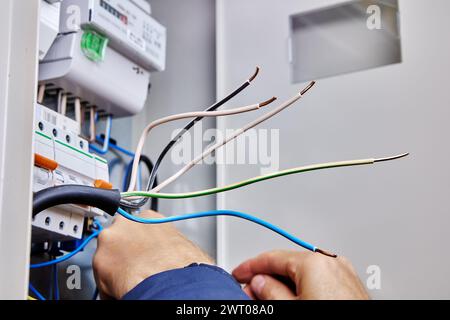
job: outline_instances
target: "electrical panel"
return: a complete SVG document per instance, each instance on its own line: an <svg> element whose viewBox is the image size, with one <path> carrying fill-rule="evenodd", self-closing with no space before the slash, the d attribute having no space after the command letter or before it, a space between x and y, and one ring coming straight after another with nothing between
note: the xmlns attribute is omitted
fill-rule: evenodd
<svg viewBox="0 0 450 320"><path fill-rule="evenodd" d="M111 114L115 117L131 116L141 111L146 101L150 77L150 73L107 45L104 49L104 60L99 62L89 59L83 51L81 44L84 31L81 30L75 33L65 34L60 34L39 66L39 79L40 83L50 84L55 87L60 88L74 96L80 97L90 105L95 106L101 112Z"/></svg>
<svg viewBox="0 0 450 320"><path fill-rule="evenodd" d="M166 46L166 29L159 23L150 16L150 7L144 1L118 0L65 0L62 4L62 13L60 27L62 33L73 32L76 27L71 23L74 12L74 8L78 8L80 15L80 24L83 29L94 29L109 39L110 46L143 68L149 71L163 71L165 68Z"/></svg>
<svg viewBox="0 0 450 320"><path fill-rule="evenodd" d="M111 144L115 143L111 136L112 119L136 115L143 109L149 92L151 72L164 71L166 61L166 29L151 16L151 7L147 0L40 0L38 88L34 122L34 148L33 193L63 185L79 185L105 189L118 188L111 183L109 169L124 160L118 157L110 161L100 156L109 152ZM93 235L99 223L109 223L106 213L97 208L74 203L51 207L32 217L32 244L31 261L55 260L66 252L72 252ZM108 119L104 137L97 129L102 119ZM41 275L31 274L30 284ZM98 148L97 143L102 143L104 147Z"/></svg>
<svg viewBox="0 0 450 320"><path fill-rule="evenodd" d="M60 18L60 12L61 4L59 1L41 0L40 22L39 51L39 60L42 60L45 56L56 38L59 32Z"/></svg>
<svg viewBox="0 0 450 320"><path fill-rule="evenodd" d="M92 186L103 186L108 185L109 180L108 165L106 160L89 152L89 146L88 141L80 136L80 125L75 121L63 115L41 105L37 103L35 113L35 160L33 184L33 191L36 192L50 187L67 184L74 184ZM96 208L70 204L47 209L35 217L32 223L33 227L33 240L65 240L82 239L85 217L92 217L103 216L103 212Z"/></svg>

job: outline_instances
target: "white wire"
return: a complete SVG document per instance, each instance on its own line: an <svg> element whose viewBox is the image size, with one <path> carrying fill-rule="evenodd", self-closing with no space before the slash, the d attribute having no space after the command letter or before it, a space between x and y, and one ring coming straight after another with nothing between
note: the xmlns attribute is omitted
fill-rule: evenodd
<svg viewBox="0 0 450 320"><path fill-rule="evenodd" d="M250 129L265 121L286 109L287 108L292 105L302 97L302 93L300 93L288 100L275 109L271 111L251 122L242 128L236 131L230 136L212 146L202 153L180 170L176 173L161 183L150 191L154 193L158 192L165 187L180 177L188 171L194 166L206 157L212 153L216 150Z"/></svg>
<svg viewBox="0 0 450 320"><path fill-rule="evenodd" d="M130 192L135 190L139 160L142 153L143 147L147 136L152 129L162 124L172 121L179 120L187 118L206 117L214 117L225 116L243 113L252 111L261 108L263 104L253 104L247 106L228 110L216 111L211 111L191 112L174 115L159 119L154 121L147 126L143 131L141 135L136 149L135 156L133 162L132 170L130 182L128 190Z"/></svg>
<svg viewBox="0 0 450 320"><path fill-rule="evenodd" d="M63 90L58 90L57 105L57 112L60 113L61 113L61 104L62 100Z"/></svg>
<svg viewBox="0 0 450 320"><path fill-rule="evenodd" d="M91 106L89 111L90 117L90 121L89 128L90 133L89 142L95 142L95 137L96 139L95 132L96 128L95 121L95 107Z"/></svg>
<svg viewBox="0 0 450 320"><path fill-rule="evenodd" d="M81 128L81 103L80 98L76 98L75 101L75 118L76 122L80 125Z"/></svg>
<svg viewBox="0 0 450 320"><path fill-rule="evenodd" d="M37 101L38 103L42 104L45 94L46 86L45 84L41 84L39 87Z"/></svg>
<svg viewBox="0 0 450 320"><path fill-rule="evenodd" d="M61 103L61 114L66 115L67 105L67 94L63 94L62 96Z"/></svg>

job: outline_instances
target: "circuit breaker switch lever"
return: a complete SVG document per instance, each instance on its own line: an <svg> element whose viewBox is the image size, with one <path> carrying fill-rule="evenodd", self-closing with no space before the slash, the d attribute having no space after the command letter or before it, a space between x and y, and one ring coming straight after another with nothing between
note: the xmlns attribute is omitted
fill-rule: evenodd
<svg viewBox="0 0 450 320"><path fill-rule="evenodd" d="M58 163L57 162L53 160L36 153L34 155L34 161L36 166L47 169L51 171L53 171L58 167Z"/></svg>
<svg viewBox="0 0 450 320"><path fill-rule="evenodd" d="M94 185L96 188L105 189L112 189L113 187L113 185L109 182L108 182L104 180L98 179L94 181Z"/></svg>

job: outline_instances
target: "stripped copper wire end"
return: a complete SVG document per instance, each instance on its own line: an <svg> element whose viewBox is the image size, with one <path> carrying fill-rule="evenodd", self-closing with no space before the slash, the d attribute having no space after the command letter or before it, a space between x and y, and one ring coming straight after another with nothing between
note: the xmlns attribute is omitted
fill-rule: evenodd
<svg viewBox="0 0 450 320"><path fill-rule="evenodd" d="M249 83L253 81L257 76L258 75L260 70L259 66L257 66L255 72L248 80Z"/></svg>
<svg viewBox="0 0 450 320"><path fill-rule="evenodd" d="M315 252L316 252L329 257L333 258L337 258L338 256L336 254L328 252L328 251L317 248L316 247Z"/></svg>
<svg viewBox="0 0 450 320"><path fill-rule="evenodd" d="M376 163L379 162L383 162L395 160L400 159L406 157L410 155L409 153L405 153L394 156L382 158L374 159L375 164Z"/></svg>
<svg viewBox="0 0 450 320"><path fill-rule="evenodd" d="M300 93L301 96L302 94L302 96L310 90L316 83L316 81L311 81L308 86L303 89Z"/></svg>
<svg viewBox="0 0 450 320"><path fill-rule="evenodd" d="M277 97L272 97L272 98L259 104L259 108L266 106L272 103L277 100Z"/></svg>

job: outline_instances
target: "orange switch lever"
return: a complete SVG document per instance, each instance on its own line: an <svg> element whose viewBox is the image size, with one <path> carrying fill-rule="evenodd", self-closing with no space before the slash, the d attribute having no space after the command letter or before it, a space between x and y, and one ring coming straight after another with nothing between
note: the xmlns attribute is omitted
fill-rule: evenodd
<svg viewBox="0 0 450 320"><path fill-rule="evenodd" d="M57 162L53 160L43 156L36 153L34 155L34 161L35 165L49 170L51 171L55 170L58 166L58 164Z"/></svg>
<svg viewBox="0 0 450 320"><path fill-rule="evenodd" d="M104 180L98 179L94 181L94 185L96 188L107 189L112 189L113 187L113 185L109 182L108 182Z"/></svg>

